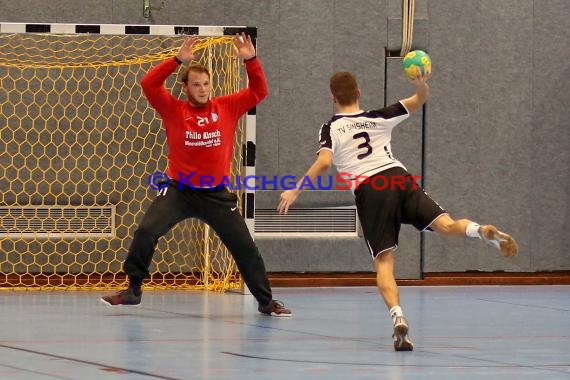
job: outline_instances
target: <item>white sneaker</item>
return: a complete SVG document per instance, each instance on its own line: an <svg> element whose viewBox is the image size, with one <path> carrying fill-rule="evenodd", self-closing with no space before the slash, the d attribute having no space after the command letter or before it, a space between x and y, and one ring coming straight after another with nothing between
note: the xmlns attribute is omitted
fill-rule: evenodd
<svg viewBox="0 0 570 380"><path fill-rule="evenodd" d="M500 250L501 254L505 257L512 257L516 255L518 251L518 246L515 240L509 235L498 230L495 226L491 225L486 225L479 228L479 234L482 240L489 245L494 247Z"/></svg>
<svg viewBox="0 0 570 380"><path fill-rule="evenodd" d="M394 342L394 349L397 351L413 351L413 343L408 335L408 326L407 322L404 317L396 317L394 328L394 332L393 336Z"/></svg>

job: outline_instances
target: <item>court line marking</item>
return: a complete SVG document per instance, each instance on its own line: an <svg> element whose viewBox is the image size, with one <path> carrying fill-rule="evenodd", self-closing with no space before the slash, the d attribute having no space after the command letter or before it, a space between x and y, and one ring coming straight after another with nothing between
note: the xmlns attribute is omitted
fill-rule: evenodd
<svg viewBox="0 0 570 380"><path fill-rule="evenodd" d="M272 358L263 356L242 354L228 351L221 351L222 354L246 358L265 360L287 362L291 362L313 364L349 365L350 366L391 367L420 368L458 368L456 369L465 368L517 368L522 367L537 368L532 366L523 366L516 364L502 363L498 362L494 365L442 365L432 364L434 365L426 364L397 364L375 363L365 362L367 363L351 362L343 362L321 361L294 359ZM565 367L569 365L556 365Z"/></svg>
<svg viewBox="0 0 570 380"><path fill-rule="evenodd" d="M136 374L159 379L168 380L181 380L181 379L154 374L147 372L120 367L115 366L111 366L104 364L96 362L80 359L54 354L19 347L0 344L0 348L4 348L12 350L24 352L56 359L60 359L82 364L88 364L86 365L101 367L107 370L115 370L124 371L129 373Z"/></svg>
<svg viewBox="0 0 570 380"><path fill-rule="evenodd" d="M532 308L546 309L550 310L563 311L570 311L570 309L566 309L547 306L534 305L530 304L526 304L510 302L507 301L495 300L480 298L475 298L478 300L487 302L505 304L510 305L527 307Z"/></svg>
<svg viewBox="0 0 570 380"><path fill-rule="evenodd" d="M334 340L340 340L364 343L379 347L392 349L392 344L389 345L376 342L371 339L340 337L310 332L273 327L254 324L231 320L225 320L223 316L218 317L216 316L205 315L187 314L180 312L169 311L138 306L137 309L142 309L150 311L184 316L185 315L192 318L218 320L226 323L230 323L254 327L265 328L278 331L308 335L318 337L322 337ZM567 371L550 368L548 365L527 365L516 363L503 362L494 360L471 357L464 355L432 351L420 348L414 348L414 353L421 353L462 359L487 363L492 363L496 365L469 365L433 366L439 368L524 368L568 374ZM220 352L225 354L249 358L256 358L266 360L293 362L316 364L364 365L373 366L378 364L372 364L317 361L307 361L292 359L274 359L266 357L261 357L229 352ZM423 366L417 365L412 365L388 364L383 366L385 366L420 368ZM570 368L570 363L568 364L556 364L556 367L565 368ZM263 318L280 319L275 317L259 316Z"/></svg>
<svg viewBox="0 0 570 380"><path fill-rule="evenodd" d="M74 379L51 374L50 373L33 370L28 369L6 364L0 363L0 367L9 368L15 370L21 371L22 372L36 374L48 377L65 380L76 380Z"/></svg>

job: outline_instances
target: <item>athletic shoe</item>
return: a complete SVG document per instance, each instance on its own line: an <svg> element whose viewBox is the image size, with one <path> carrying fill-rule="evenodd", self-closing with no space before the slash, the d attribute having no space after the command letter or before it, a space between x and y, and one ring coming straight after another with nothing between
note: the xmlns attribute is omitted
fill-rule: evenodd
<svg viewBox="0 0 570 380"><path fill-rule="evenodd" d="M407 322L404 317L396 317L394 328L394 332L393 336L394 342L394 349L397 351L413 351L413 343L410 339L408 335L408 326Z"/></svg>
<svg viewBox="0 0 570 380"><path fill-rule="evenodd" d="M101 301L111 306L129 305L133 306L141 304L142 293L138 296L134 294L133 289L129 287L127 289L120 291L114 295L101 297Z"/></svg>
<svg viewBox="0 0 570 380"><path fill-rule="evenodd" d="M487 225L479 227L479 234L482 240L489 245L494 247L500 250L501 254L505 257L512 257L516 255L518 251L518 246L515 240L509 235L498 230L495 226L491 225Z"/></svg>
<svg viewBox="0 0 570 380"><path fill-rule="evenodd" d="M285 308L283 303L280 301L272 300L266 306L259 305L258 310L260 313L276 317L291 317L292 313L290 309Z"/></svg>

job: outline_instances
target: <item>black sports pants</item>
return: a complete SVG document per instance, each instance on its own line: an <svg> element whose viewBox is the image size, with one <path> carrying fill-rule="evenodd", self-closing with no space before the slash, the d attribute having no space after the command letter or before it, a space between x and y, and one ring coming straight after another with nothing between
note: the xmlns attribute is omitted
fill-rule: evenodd
<svg viewBox="0 0 570 380"><path fill-rule="evenodd" d="M165 234L180 221L189 218L197 218L211 226L232 255L243 278L252 294L261 305L267 305L272 299L272 294L263 260L237 207L237 196L225 188L211 189L194 189L184 186L181 190L177 181L171 181L168 187L161 190L146 212L141 223L135 233L123 268L129 279L141 282L143 278L149 277L149 269L158 239Z"/></svg>

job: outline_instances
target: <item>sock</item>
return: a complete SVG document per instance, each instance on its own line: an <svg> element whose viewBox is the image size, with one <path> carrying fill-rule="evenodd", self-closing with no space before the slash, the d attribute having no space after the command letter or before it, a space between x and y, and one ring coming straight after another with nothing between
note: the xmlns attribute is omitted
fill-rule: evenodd
<svg viewBox="0 0 570 380"><path fill-rule="evenodd" d="M143 280L142 279L134 278L129 278L129 287L132 289L135 296L140 296L142 293L142 288L141 290Z"/></svg>
<svg viewBox="0 0 570 380"><path fill-rule="evenodd" d="M473 238L477 238L481 239L481 234L480 236L479 230L481 226L478 224L474 222L470 222L466 228L466 236L469 237Z"/></svg>
<svg viewBox="0 0 570 380"><path fill-rule="evenodd" d="M392 307L389 312L390 312L390 316L392 317L394 323L396 322L396 318L398 317L402 317L403 316L403 312L400 306L398 305L393 307Z"/></svg>

